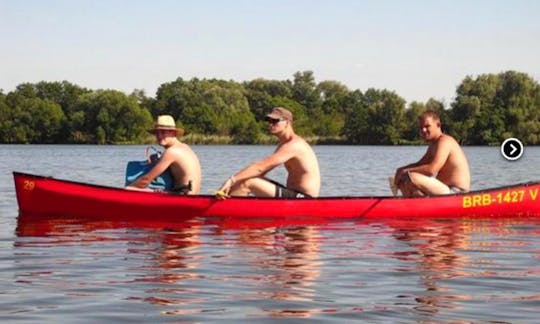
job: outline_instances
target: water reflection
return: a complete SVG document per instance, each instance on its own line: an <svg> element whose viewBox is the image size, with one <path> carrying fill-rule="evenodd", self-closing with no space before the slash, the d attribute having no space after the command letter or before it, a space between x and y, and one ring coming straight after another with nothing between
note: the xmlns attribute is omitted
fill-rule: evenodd
<svg viewBox="0 0 540 324"><path fill-rule="evenodd" d="M464 301L478 299L477 295L461 293L454 283L458 279L480 277L486 278L501 276L498 272L486 272L476 273L486 261L485 259L472 259L470 253L481 250L494 243L481 240L478 234L500 235L508 237L516 234L513 227L523 223L523 220L517 219L479 220L456 219L451 220L412 222L390 222L394 230L393 236L400 241L406 242L410 248L404 251L394 251L391 257L418 265L414 271L418 272L420 279L420 283L425 289L422 293L415 295L414 299L418 305L414 308L420 313L427 315L434 315L461 308ZM490 247L488 251L496 251L502 249L500 242Z"/></svg>
<svg viewBox="0 0 540 324"><path fill-rule="evenodd" d="M147 240L146 244L140 246L131 246L127 252L136 262L140 260L140 264L133 267L132 271L140 274L133 284L143 284L148 287L144 290L144 296L131 296L129 300L142 300L151 304L167 306L189 305L200 300L194 296L198 293L183 282L199 279L198 269L200 265L200 256L197 251L201 244L200 232L202 226L197 222L192 222L190 227L178 227L159 230L152 230L145 233Z"/></svg>
<svg viewBox="0 0 540 324"><path fill-rule="evenodd" d="M168 229L160 231L147 232L149 242L156 246L142 248L144 249L134 248L128 249L128 253L140 253L149 255L152 265L148 268L156 270L156 272L149 271L149 274L142 280L169 283L174 283L184 279L196 278L196 274L188 270L198 268L199 262L196 249L201 245L200 236L200 225L194 225L190 227L182 229Z"/></svg>
<svg viewBox="0 0 540 324"><path fill-rule="evenodd" d="M426 222L417 226L398 226L393 236L399 240L407 242L412 249L406 253L396 253L395 257L404 260L413 261L418 265L416 270L420 276L421 284L425 287L425 291L414 299L419 304L415 309L420 312L430 314L435 314L442 308L457 308L455 301L469 298L470 297L451 293L452 289L445 285L445 280L470 274L465 270L469 262L468 258L463 252L469 248L470 239L460 222L449 221L441 223L433 222Z"/></svg>
<svg viewBox="0 0 540 324"><path fill-rule="evenodd" d="M262 294L270 298L280 300L310 300L313 295L312 284L320 275L319 249L320 239L318 229L311 227L294 227L292 228L272 228L257 230L244 230L239 233L238 244L255 247L258 251L249 254L251 264L256 268L255 272L260 272L258 268L270 274L264 284L269 286L263 287Z"/></svg>
<svg viewBox="0 0 540 324"><path fill-rule="evenodd" d="M305 220L244 220L192 218L182 221L163 223L151 221L101 221L49 216L19 215L15 255L17 284L46 287L52 291L60 289L69 297L107 297L107 291L121 292L124 300L137 301L159 310L160 314L197 322L206 314L230 312L234 308L254 318L276 317L295 318L305 317L318 318L332 314L354 316L357 312L377 314L382 310L401 311L407 306L423 319L435 321L457 312L468 302L488 299L463 285L468 279L483 280L505 275L510 278L529 275L497 267L497 261L486 258L484 252L511 252L514 247L524 248L528 243L520 238L534 235L520 232L520 224L536 224L534 220L507 219L487 220L402 220L370 221L344 224ZM403 278L412 278L416 282L398 285L391 300L371 301L369 296L377 295L379 289L388 290L398 275L408 272ZM522 301L538 300L537 294L523 293ZM340 279L328 291L324 287L337 275ZM350 269L339 268L339 262L355 266ZM335 295L326 299L322 292L332 291ZM381 274L377 274L377 267L383 267ZM498 298L511 298L502 293ZM341 296L348 302L338 301ZM486 265L493 267L486 272ZM380 281L374 284L366 280Z"/></svg>
<svg viewBox="0 0 540 324"><path fill-rule="evenodd" d="M252 269L253 277L256 287L255 296L245 296L249 298L272 300L262 311L268 315L274 317L308 317L312 314L321 311L317 309L312 309L308 306L316 296L316 284L321 272L320 252L321 236L318 228L314 226L294 226L290 227L271 227L259 229L245 228L237 232L237 243L243 252L242 257L246 259Z"/></svg>
<svg viewBox="0 0 540 324"><path fill-rule="evenodd" d="M199 265L199 257L196 250L201 244L200 237L201 221L195 218L171 223L148 221L100 221L78 218L61 217L27 214L20 214L16 231L18 238L13 245L25 252L19 252L18 266L19 272L17 276L29 283L51 282L68 266L74 271L85 271L87 260L98 257L102 258L99 262L103 268L76 281L63 280L63 286L69 285L67 290L76 291L81 287L94 286L97 291L103 286L149 286L142 296L138 294L127 297L128 300L143 300L152 304L172 305L186 303L189 299L178 299L182 290L173 286L184 280L197 278L196 270ZM40 261L43 251L51 252L54 257L34 265L36 259ZM114 274L110 273L111 268L120 268ZM70 253L64 249L74 247ZM37 250L33 248L47 248L47 250ZM47 272L47 276L42 275Z"/></svg>
<svg viewBox="0 0 540 324"><path fill-rule="evenodd" d="M135 221L131 222L119 222L72 219L64 217L42 217L38 215L20 215L18 222L16 247L57 247L71 245L103 244L109 242L126 249L122 252L129 267L126 271L134 280L110 280L110 284L140 283L148 286L144 296L138 295L129 296L129 300L143 300L152 304L181 307L166 312L174 315L197 312L186 305L201 301L201 292L194 281L204 278L205 270L198 271L205 253L198 251L202 244L201 231L204 226L207 231L212 229L212 233L204 233L212 236L214 241L237 246L238 255L215 255L208 260L234 257L245 262L249 273L239 279L252 281L256 288L252 292L240 294L247 299L268 299L276 301L275 308L264 310L272 316L306 316L319 310L299 309L292 306L300 302L312 301L316 294L314 287L321 271L321 264L319 259L321 236L317 226L296 226L292 220L285 221L286 227L278 227L279 222L269 220L261 222L238 222L210 220L204 221L196 218L183 222L163 223ZM237 279L239 275L214 270L213 280L228 281ZM217 262L213 268L219 269ZM70 264L74 261L64 260Z"/></svg>

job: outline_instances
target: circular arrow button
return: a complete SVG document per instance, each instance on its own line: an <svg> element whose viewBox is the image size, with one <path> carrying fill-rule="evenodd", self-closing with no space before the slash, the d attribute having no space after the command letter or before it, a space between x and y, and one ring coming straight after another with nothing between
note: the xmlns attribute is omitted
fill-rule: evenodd
<svg viewBox="0 0 540 324"><path fill-rule="evenodd" d="M501 145L501 153L506 160L513 161L518 159L522 156L524 149L523 144L518 139L514 138L507 138Z"/></svg>

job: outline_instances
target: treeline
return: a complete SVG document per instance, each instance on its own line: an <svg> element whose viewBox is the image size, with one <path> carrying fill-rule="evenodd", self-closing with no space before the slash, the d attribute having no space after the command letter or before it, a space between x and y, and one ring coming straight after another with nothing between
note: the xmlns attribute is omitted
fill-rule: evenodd
<svg viewBox="0 0 540 324"><path fill-rule="evenodd" d="M397 93L385 89L351 90L338 81L324 81L316 83L312 71L296 72L291 80L277 80L257 79L240 83L214 79L179 79L160 85L154 98L137 89L129 95L115 90L92 90L67 82L45 82L20 84L15 90L6 94L0 90L0 143L143 143L153 140L146 130L151 128L157 115L170 114L177 120L178 126L187 129L187 142L261 143L269 140L264 117L274 106L283 106L293 111L295 130L315 142L322 143L373 144L382 145L418 143L417 115L426 108L436 110L442 117L444 130L457 138L464 145L497 145L508 137L518 137L526 144L540 144L540 85L525 73L510 71L498 74L486 74L475 77L466 77L458 87L455 99L447 108L442 101L431 99L426 102L414 102L407 104Z"/></svg>

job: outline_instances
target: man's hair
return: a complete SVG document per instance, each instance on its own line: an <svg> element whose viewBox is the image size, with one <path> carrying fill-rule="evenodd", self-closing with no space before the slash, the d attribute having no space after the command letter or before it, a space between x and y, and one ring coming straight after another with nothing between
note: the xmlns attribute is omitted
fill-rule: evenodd
<svg viewBox="0 0 540 324"><path fill-rule="evenodd" d="M433 110L429 109L431 110L427 110L420 114L418 118L420 120L422 120L428 117L430 117L435 121L439 121L440 123L440 118L438 114Z"/></svg>

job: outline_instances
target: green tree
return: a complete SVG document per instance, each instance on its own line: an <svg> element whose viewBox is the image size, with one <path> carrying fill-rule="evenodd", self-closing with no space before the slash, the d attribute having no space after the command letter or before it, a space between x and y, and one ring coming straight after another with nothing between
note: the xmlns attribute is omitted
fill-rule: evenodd
<svg viewBox="0 0 540 324"><path fill-rule="evenodd" d="M214 80L216 79L206 80L193 79L187 82L179 78L174 82L162 85L158 90L155 108L155 113L165 113L173 115L183 127L192 132L213 135L229 136L233 137L233 142L238 143L252 142L258 133L254 116L249 107L244 88L241 84L232 81Z"/></svg>
<svg viewBox="0 0 540 324"><path fill-rule="evenodd" d="M366 136L369 125L368 124L368 118L367 105L364 99L363 93L359 90L355 90L348 95L347 100L347 105L348 109L347 114L342 132L350 143L359 144L365 144L369 142Z"/></svg>
<svg viewBox="0 0 540 324"><path fill-rule="evenodd" d="M321 108L322 103L320 93L317 87L315 80L314 75L312 71L304 71L302 72L296 72L294 75L294 79L292 84L293 98L296 102L300 103L306 110L309 115Z"/></svg>
<svg viewBox="0 0 540 324"><path fill-rule="evenodd" d="M75 106L74 121L78 124L82 122L81 129L76 129L72 135L72 140L76 141L79 137L97 144L129 142L141 140L146 136L146 131L152 124L152 117L148 111L140 107L135 98L126 96L124 93L113 90L99 90L80 96Z"/></svg>
<svg viewBox="0 0 540 324"><path fill-rule="evenodd" d="M11 92L5 97L6 113L5 118L10 120L1 122L9 127L4 135L6 142L15 143L56 143L60 138L65 116L59 104L46 100L40 99L33 85L29 84L22 84L17 87L15 91Z"/></svg>
<svg viewBox="0 0 540 324"><path fill-rule="evenodd" d="M43 81L33 85L34 88L38 97L44 100L50 101L60 105L64 113L65 117L63 121L62 130L60 134L61 138L56 141L60 143L63 143L71 141L71 134L73 133L74 119L74 106L80 96L87 93L92 92L87 89L71 83L67 81L57 82L47 82Z"/></svg>
<svg viewBox="0 0 540 324"><path fill-rule="evenodd" d="M188 82L179 77L175 81L163 84L158 88L155 101L151 111L154 116L165 114L173 115L181 123L189 125L191 123L183 119L186 109L203 101L203 92L200 88L201 80L194 78Z"/></svg>
<svg viewBox="0 0 540 324"><path fill-rule="evenodd" d="M80 95L91 92L90 90L80 87L67 81L57 82L47 82L43 81L36 84L31 85L35 90L36 96L41 99L55 103L60 105L63 111L67 114L69 113Z"/></svg>
<svg viewBox="0 0 540 324"><path fill-rule="evenodd" d="M540 98L540 91L538 83L525 74L511 71L499 74L489 74L481 75L474 79L470 76L465 78L457 89L457 95L450 112L453 122L453 131L462 135L462 142L466 144L493 145L498 145L507 137L515 136L520 138L528 144L538 144L540 124L539 116Z"/></svg>
<svg viewBox="0 0 540 324"><path fill-rule="evenodd" d="M322 81L316 87L321 99L321 108L314 112L314 123L313 132L318 135L323 136L336 136L340 135L344 126L346 112L349 108L347 105L349 91L347 87L339 82L335 81Z"/></svg>
<svg viewBox="0 0 540 324"><path fill-rule="evenodd" d="M351 142L361 144L381 144L385 145L394 144L398 144L401 140L404 110L405 110L405 100L400 97L394 92L384 90L368 89L361 99L361 102L354 107L354 112L347 120L345 126L346 128L345 133L347 137Z"/></svg>
<svg viewBox="0 0 540 324"><path fill-rule="evenodd" d="M292 87L289 81L268 80L259 78L254 80L244 83L245 93L251 111L254 115L257 121L262 121L266 115L274 107L272 101L276 98L292 98Z"/></svg>
<svg viewBox="0 0 540 324"><path fill-rule="evenodd" d="M497 94L496 103L505 113L506 128L504 133L498 139L500 143L506 138L513 136L518 137L528 144L540 144L540 85L525 73L520 73L513 71L508 71L499 75L501 85Z"/></svg>
<svg viewBox="0 0 540 324"><path fill-rule="evenodd" d="M4 93L0 90L0 143L14 143L18 141L16 141L15 126L13 123L13 110L6 102L6 97Z"/></svg>
<svg viewBox="0 0 540 324"><path fill-rule="evenodd" d="M152 109L155 105L155 99L147 96L145 90L141 89L136 89L132 91L132 92L129 96L133 98L134 98L141 108L143 108L149 111L152 111Z"/></svg>
<svg viewBox="0 0 540 324"><path fill-rule="evenodd" d="M420 141L419 131L418 124L418 118L421 113L427 109L425 104L420 102L413 101L409 105L408 109L405 111L403 120L404 128L403 136L406 141L413 142Z"/></svg>

